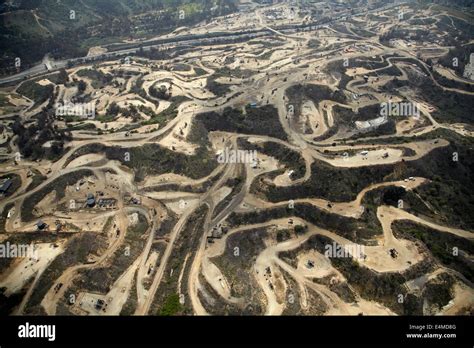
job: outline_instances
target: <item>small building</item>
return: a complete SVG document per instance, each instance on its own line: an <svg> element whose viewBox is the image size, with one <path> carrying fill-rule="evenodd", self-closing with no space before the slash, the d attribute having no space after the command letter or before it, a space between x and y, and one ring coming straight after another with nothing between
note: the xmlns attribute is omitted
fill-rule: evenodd
<svg viewBox="0 0 474 348"><path fill-rule="evenodd" d="M3 183L0 187L0 194L6 194L6 193L11 186L12 185L12 181L11 179L7 179L7 180L3 182Z"/></svg>
<svg viewBox="0 0 474 348"><path fill-rule="evenodd" d="M223 232L223 228L220 226L216 227L214 227L211 233L213 239L218 239L222 238Z"/></svg>
<svg viewBox="0 0 474 348"><path fill-rule="evenodd" d="M95 305L95 308L97 311L104 310L105 305L106 305L104 300L100 299L98 299Z"/></svg>
<svg viewBox="0 0 474 348"><path fill-rule="evenodd" d="M45 230L48 226L46 223L41 220L39 220L36 224L37 229L43 231L41 230Z"/></svg>
<svg viewBox="0 0 474 348"><path fill-rule="evenodd" d="M94 207L96 202L95 198L93 194L89 193L87 196L87 200L86 203L88 207Z"/></svg>
<svg viewBox="0 0 474 348"><path fill-rule="evenodd" d="M390 248L390 254L392 258L396 258L398 257L398 253L396 249L392 248L391 250Z"/></svg>
<svg viewBox="0 0 474 348"><path fill-rule="evenodd" d="M107 209L116 207L117 201L117 200L113 198L100 198L97 202L98 207L101 208L107 208Z"/></svg>

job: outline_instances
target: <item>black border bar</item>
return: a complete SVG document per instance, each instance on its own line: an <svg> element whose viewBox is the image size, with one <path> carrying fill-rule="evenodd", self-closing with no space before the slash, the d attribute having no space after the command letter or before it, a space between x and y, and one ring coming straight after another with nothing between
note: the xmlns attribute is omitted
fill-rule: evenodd
<svg viewBox="0 0 474 348"><path fill-rule="evenodd" d="M371 345L380 347L413 345L419 347L427 346L472 347L474 340L472 316L389 317L365 316L348 317L338 316L316 317L138 317L65 317L12 316L0 318L0 348L35 346L67 347L150 346L158 347L179 346L251 346L282 345L292 347L312 347L337 346L350 347ZM19 326L28 322L31 325L55 325L55 341L51 342L46 338L18 338ZM455 338L436 338L432 337L418 338L408 338L406 334L456 334Z"/></svg>

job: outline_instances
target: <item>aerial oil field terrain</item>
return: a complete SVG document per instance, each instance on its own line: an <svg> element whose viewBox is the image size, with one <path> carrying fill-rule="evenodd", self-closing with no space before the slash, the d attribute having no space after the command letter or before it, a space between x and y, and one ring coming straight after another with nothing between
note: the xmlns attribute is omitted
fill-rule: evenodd
<svg viewBox="0 0 474 348"><path fill-rule="evenodd" d="M0 91L0 315L134 316L249 315L301 316L362 315L472 315L474 311L474 8L471 1L390 1L386 0L266 1L197 0L31 1L9 0L0 5L1 26Z"/></svg>

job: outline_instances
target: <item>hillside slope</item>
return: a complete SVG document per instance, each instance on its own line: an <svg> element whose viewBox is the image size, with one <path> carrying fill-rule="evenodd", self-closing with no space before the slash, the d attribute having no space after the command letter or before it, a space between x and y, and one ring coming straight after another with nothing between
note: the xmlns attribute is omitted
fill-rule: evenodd
<svg viewBox="0 0 474 348"><path fill-rule="evenodd" d="M51 53L54 58L61 58L85 55L90 47L109 42L146 37L171 31L180 26L186 26L236 10L231 0L194 1L184 0L59 0L15 0L0 6L0 72L1 76L15 72L15 58L21 58L21 69L25 69L41 60L46 53Z"/></svg>

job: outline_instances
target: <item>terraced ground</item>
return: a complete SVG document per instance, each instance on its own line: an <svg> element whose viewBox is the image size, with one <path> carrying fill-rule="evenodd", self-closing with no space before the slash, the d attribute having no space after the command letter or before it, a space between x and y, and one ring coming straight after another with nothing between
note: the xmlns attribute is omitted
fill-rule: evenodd
<svg viewBox="0 0 474 348"><path fill-rule="evenodd" d="M273 28L289 19L274 19L269 13L293 13L290 22L305 23L308 19L304 8L294 10L283 4L264 6L183 30L187 34L250 28L268 28L265 36L186 46L172 44L118 58L109 58L26 79L15 86L1 88L0 178L14 181L0 201L0 243L35 243L39 258L0 259L1 312L5 314L128 315L431 315L472 314L474 304L473 253L473 83L435 62L449 52L455 34L461 47L472 43L472 13L459 14L441 6L404 5L353 15L321 26L282 32ZM71 115L56 115L57 107L70 102L94 105L96 116L86 119ZM380 116L381 106L387 102L416 104L418 114ZM257 154L251 161L219 160L219 154L246 151ZM38 231L38 220L49 226ZM94 195L95 204L88 204L88 195Z"/></svg>

